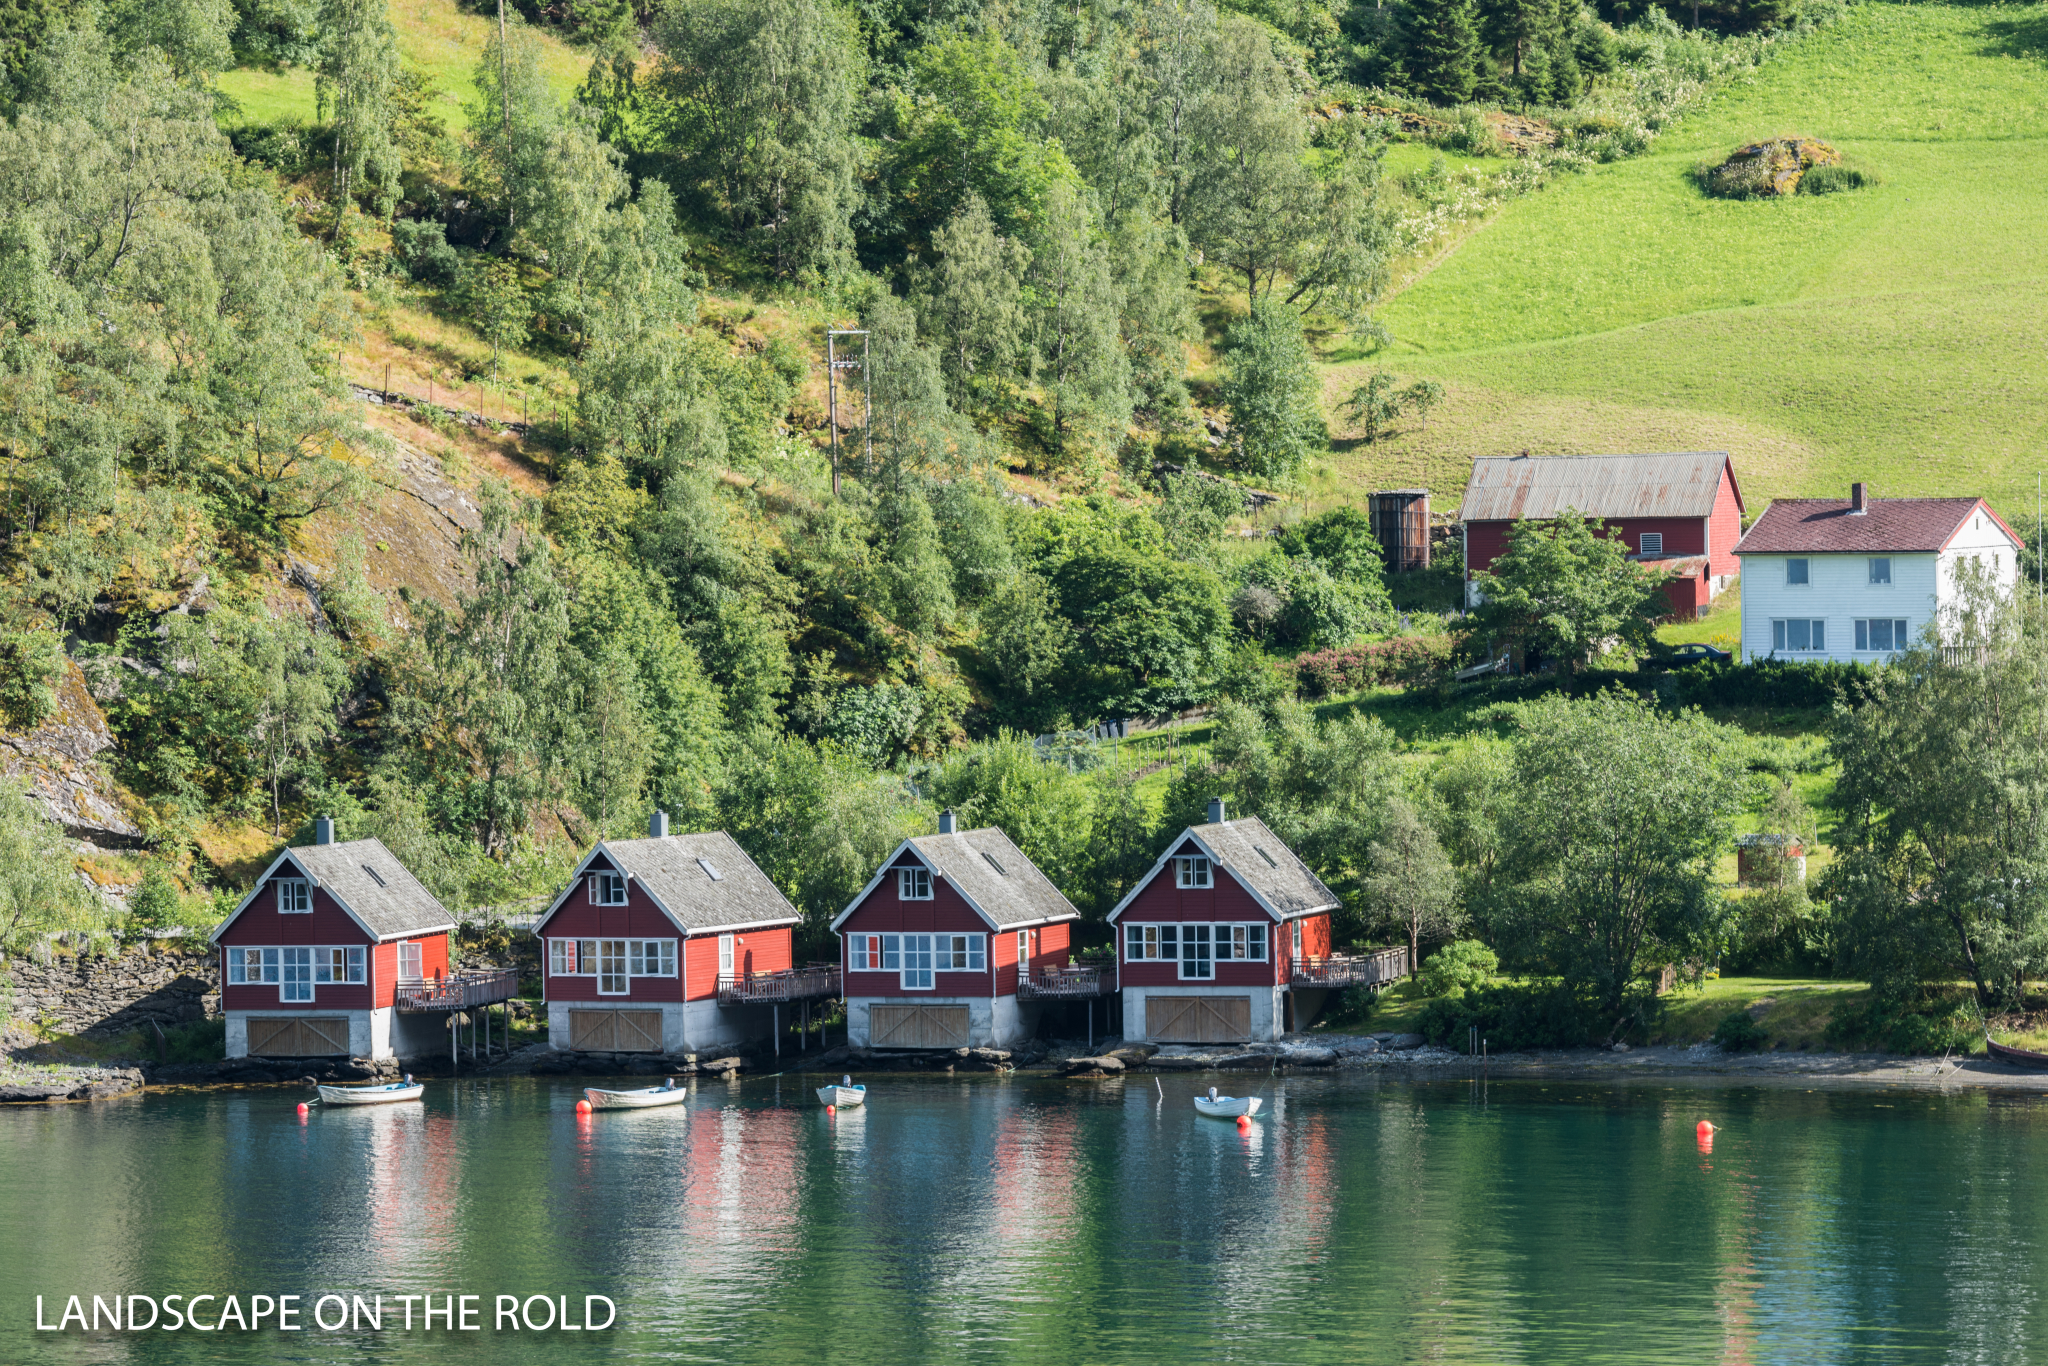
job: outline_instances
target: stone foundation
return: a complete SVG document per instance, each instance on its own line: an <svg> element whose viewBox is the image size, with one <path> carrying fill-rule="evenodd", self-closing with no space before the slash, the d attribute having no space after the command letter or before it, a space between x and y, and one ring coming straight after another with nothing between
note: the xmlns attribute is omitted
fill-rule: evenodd
<svg viewBox="0 0 2048 1366"><path fill-rule="evenodd" d="M46 1022L60 1033L105 1037L157 1025L166 1028L219 1015L219 957L209 946L190 940L160 940L128 946L112 956L55 953L47 963L31 957L14 957L0 966L6 1013L26 1023Z"/></svg>

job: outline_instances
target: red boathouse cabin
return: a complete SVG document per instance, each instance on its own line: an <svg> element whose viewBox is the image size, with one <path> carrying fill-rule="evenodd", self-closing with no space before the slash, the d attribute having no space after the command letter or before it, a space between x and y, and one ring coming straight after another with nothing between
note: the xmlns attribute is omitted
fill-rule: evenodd
<svg viewBox="0 0 2048 1366"><path fill-rule="evenodd" d="M1507 549L1509 533L1518 522L1551 519L1567 509L1605 522L1606 534L1622 539L1632 559L1665 574L1664 590L1677 617L1704 616L1713 598L1740 573L1733 549L1742 536L1743 502L1727 453L1697 453L1491 458L1476 459L1461 508L1468 607L1479 602L1475 577Z"/></svg>
<svg viewBox="0 0 2048 1366"><path fill-rule="evenodd" d="M1276 1041L1282 1033L1305 1026L1327 992L1323 987L1297 1007L1292 986L1299 965L1331 954L1331 914L1339 899L1255 816L1227 821L1222 800L1210 802L1208 823L1186 829L1108 917L1118 929L1119 976L1124 1002L1123 1036L1130 1041L1186 1043Z"/></svg>
<svg viewBox="0 0 2048 1366"><path fill-rule="evenodd" d="M376 838L336 843L330 818L316 820L314 845L283 850L233 912L209 937L222 953L222 1006L226 1021L226 1057L343 1055L378 1060L447 1050L445 1019L402 1012L395 1008L398 985L445 978L450 970L449 937L456 919Z"/></svg>
<svg viewBox="0 0 2048 1366"><path fill-rule="evenodd" d="M600 842L584 859L534 931L544 944L544 992L552 1049L607 1052L685 1052L769 1036L775 1029L773 1001L793 1000L806 992L752 993L748 984L766 981L785 988L793 979L793 928L801 919L796 909L729 835L721 831L669 836L666 813L655 812L646 838Z"/></svg>
<svg viewBox="0 0 2048 1366"><path fill-rule="evenodd" d="M1020 968L1030 982L1067 965L1077 910L999 828L956 831L953 812L942 813L937 834L906 839L831 926L840 935L849 1043L876 1048L1003 1047L1029 1036L1036 1024L1019 1000Z"/></svg>

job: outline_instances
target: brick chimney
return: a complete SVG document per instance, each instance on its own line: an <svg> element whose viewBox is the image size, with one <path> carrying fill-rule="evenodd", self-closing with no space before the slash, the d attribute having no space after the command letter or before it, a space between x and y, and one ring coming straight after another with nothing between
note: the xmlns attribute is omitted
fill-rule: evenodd
<svg viewBox="0 0 2048 1366"><path fill-rule="evenodd" d="M1861 482L1852 483L1851 492L1851 501L1850 515L1867 515L1868 508L1867 485Z"/></svg>

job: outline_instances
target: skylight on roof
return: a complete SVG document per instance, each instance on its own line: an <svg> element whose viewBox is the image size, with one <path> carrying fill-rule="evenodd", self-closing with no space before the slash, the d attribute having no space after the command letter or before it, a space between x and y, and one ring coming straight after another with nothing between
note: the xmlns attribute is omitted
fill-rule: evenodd
<svg viewBox="0 0 2048 1366"><path fill-rule="evenodd" d="M707 859L700 857L696 860L711 880L716 881L722 880L722 876L715 866Z"/></svg>
<svg viewBox="0 0 2048 1366"><path fill-rule="evenodd" d="M997 871L999 875L1007 876L1007 872L994 856L985 851L982 851L982 857Z"/></svg>
<svg viewBox="0 0 2048 1366"><path fill-rule="evenodd" d="M1254 846L1255 850L1271 867L1278 868L1277 862L1262 846L1255 844Z"/></svg>
<svg viewBox="0 0 2048 1366"><path fill-rule="evenodd" d="M376 882L378 886L383 887L387 885L384 878L378 874L376 870L367 864L363 864L362 867L364 872Z"/></svg>

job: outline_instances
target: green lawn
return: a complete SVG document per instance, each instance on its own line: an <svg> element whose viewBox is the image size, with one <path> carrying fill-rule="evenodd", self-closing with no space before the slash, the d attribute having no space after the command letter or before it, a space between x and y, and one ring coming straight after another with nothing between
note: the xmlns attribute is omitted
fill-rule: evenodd
<svg viewBox="0 0 2048 1366"><path fill-rule="evenodd" d="M454 0L391 0L390 9L404 62L429 74L435 99L434 110L453 132L467 127L462 105L472 92L472 74L496 21L492 15L459 10ZM312 72L296 67L279 71L245 67L222 74L218 87L240 107L231 120L237 123L269 123L291 119L311 124L317 113ZM540 30L543 69L558 95L571 94L588 71L590 56Z"/></svg>
<svg viewBox="0 0 2048 1366"><path fill-rule="evenodd" d="M1450 396L1428 429L1337 452L1332 471L1356 489L1427 481L1451 496L1475 455L1520 450L1730 449L1753 512L1772 496L1835 493L1864 478L1881 494L1982 492L2011 501L2030 489L2048 419L2048 315L2039 304L2048 248L2048 6L1859 3L1837 24L1790 47L1664 135L1651 155L1566 177L1515 203L1380 313L1399 342L1386 367L1443 380ZM1826 138L1882 183L1847 194L1748 204L1707 199L1689 172L1743 142L1783 132ZM1329 368L1331 407L1371 367L1355 362Z"/></svg>

